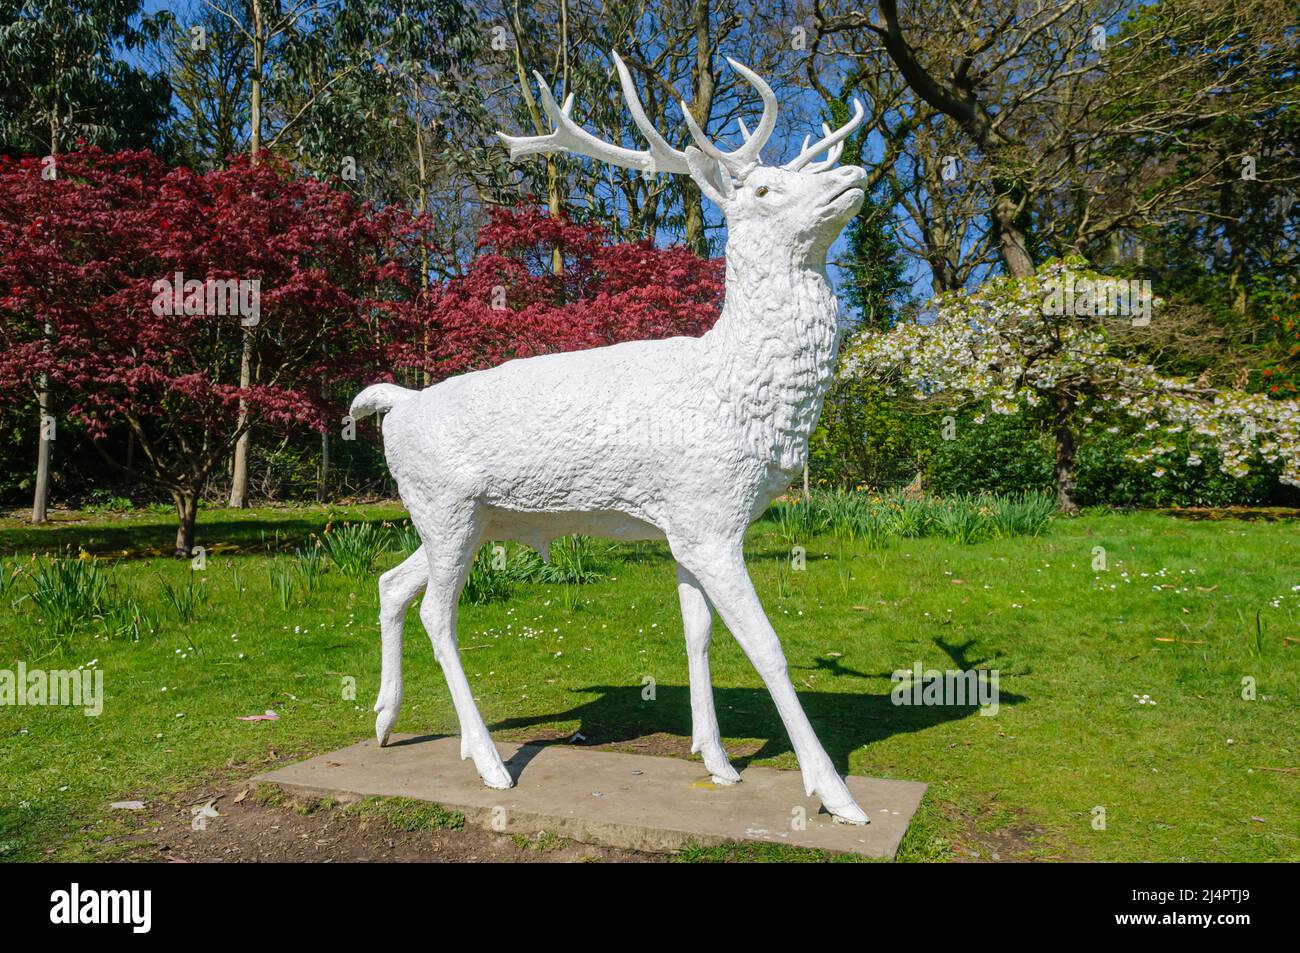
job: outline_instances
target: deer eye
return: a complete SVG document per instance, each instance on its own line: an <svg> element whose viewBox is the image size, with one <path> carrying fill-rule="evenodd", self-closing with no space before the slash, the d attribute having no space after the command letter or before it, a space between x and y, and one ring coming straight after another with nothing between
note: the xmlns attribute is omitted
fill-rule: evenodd
<svg viewBox="0 0 1300 953"><path fill-rule="evenodd" d="M763 197L767 195L769 191L769 188L765 186L760 186L762 187L757 188L755 193L757 197Z"/></svg>

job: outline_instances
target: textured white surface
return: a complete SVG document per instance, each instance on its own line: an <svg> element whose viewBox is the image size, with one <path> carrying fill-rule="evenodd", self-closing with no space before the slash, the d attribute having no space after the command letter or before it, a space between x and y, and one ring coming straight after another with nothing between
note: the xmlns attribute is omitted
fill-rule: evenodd
<svg viewBox="0 0 1300 953"><path fill-rule="evenodd" d="M764 119L735 154L656 148L642 154L584 142L571 128L565 138L505 139L515 154L567 148L620 164L653 163L675 172L686 168L725 215L728 229L725 302L717 325L701 338L673 338L523 359L449 379L418 393L387 384L366 388L352 404L353 417L387 410L382 426L387 461L423 546L380 580L383 666L376 733L385 742L400 708L402 625L408 605L428 584L420 614L445 674L462 729L461 748L491 788L512 784L474 703L457 651L456 605L470 562L482 541L520 540L545 554L551 540L571 532L627 539L666 539L677 564L691 683L693 745L718 783L739 781L720 742L708 670L712 607L716 609L769 688L792 741L807 789L841 820L867 821L814 734L791 685L783 652L749 579L741 550L745 529L802 470L838 348L838 305L824 270L827 249L862 204L863 169L831 168L846 130L830 133L783 169L754 164L775 117L775 100L760 79L743 71L764 97ZM544 92L549 114L565 130L567 119ZM630 108L636 94L619 63ZM807 165L822 150L829 159Z"/></svg>

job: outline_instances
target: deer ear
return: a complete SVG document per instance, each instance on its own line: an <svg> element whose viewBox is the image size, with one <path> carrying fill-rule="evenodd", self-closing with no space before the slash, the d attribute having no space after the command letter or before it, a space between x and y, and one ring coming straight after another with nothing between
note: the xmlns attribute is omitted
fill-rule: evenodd
<svg viewBox="0 0 1300 953"><path fill-rule="evenodd" d="M734 187L729 174L717 161L707 156L694 146L688 146L685 151L686 161L693 179L708 198L717 205L721 207L734 196Z"/></svg>

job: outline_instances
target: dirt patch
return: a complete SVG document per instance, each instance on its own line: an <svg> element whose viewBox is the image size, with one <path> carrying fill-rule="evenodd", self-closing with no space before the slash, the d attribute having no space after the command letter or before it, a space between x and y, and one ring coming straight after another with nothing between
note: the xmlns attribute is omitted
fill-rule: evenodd
<svg viewBox="0 0 1300 953"><path fill-rule="evenodd" d="M1072 855L1055 843L1050 851L1044 847L1051 842L1046 831L1016 812L1018 816L1009 823L994 830L980 830L973 817L961 813L951 804L942 804L940 812L951 821L960 834L953 839L950 861L957 863L1020 862L1043 861L1079 861L1085 858Z"/></svg>
<svg viewBox="0 0 1300 953"><path fill-rule="evenodd" d="M349 802L326 799L299 799L273 787L240 785L194 789L173 801L152 805L146 822L123 842L130 845L121 859L140 862L612 862L664 862L666 856L580 844L540 831L529 836L500 834L466 825L458 815L432 806L371 799Z"/></svg>

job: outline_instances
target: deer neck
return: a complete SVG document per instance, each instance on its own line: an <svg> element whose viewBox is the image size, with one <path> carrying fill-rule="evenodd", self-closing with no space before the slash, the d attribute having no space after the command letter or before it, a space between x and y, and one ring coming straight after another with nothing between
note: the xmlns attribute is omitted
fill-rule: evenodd
<svg viewBox="0 0 1300 953"><path fill-rule="evenodd" d="M825 393L833 378L839 339L838 304L825 272L825 248L788 251L754 242L739 242L734 239L727 246L725 300L719 320L702 341L711 360L714 389L735 412L750 452L765 454L780 472L792 474L802 469L807 459L808 440L817 423Z"/></svg>

